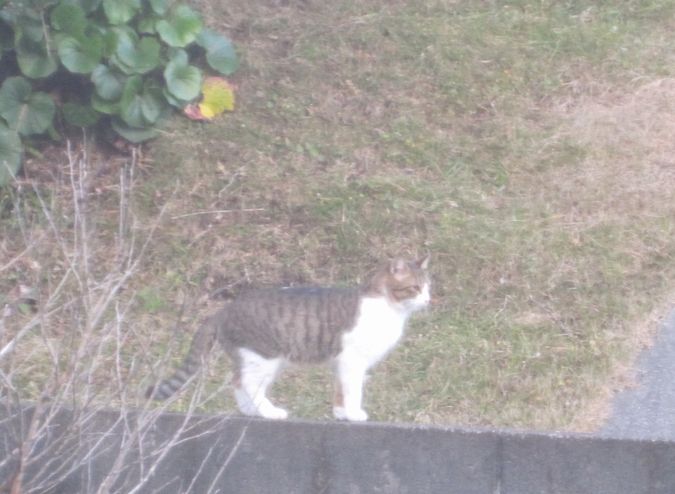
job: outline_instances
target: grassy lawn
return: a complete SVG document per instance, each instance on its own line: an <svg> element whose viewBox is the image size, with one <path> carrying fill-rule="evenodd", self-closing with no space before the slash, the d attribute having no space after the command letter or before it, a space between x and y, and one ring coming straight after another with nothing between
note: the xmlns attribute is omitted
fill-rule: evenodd
<svg viewBox="0 0 675 494"><path fill-rule="evenodd" d="M675 58L672 51L675 5L671 0L623 1L354 1L236 0L221 2L203 0L197 3L211 25L234 39L243 62L233 82L237 85L237 111L207 125L176 118L161 138L148 145L137 169L131 201L139 237L150 238L140 263L119 294L121 306L104 314L118 321L121 363L100 366L90 376L100 398L119 395L106 389L107 371L122 376L133 396L180 357L199 321L229 295L248 285L358 282L366 270L390 255L432 253L434 308L413 320L404 343L374 371L366 389L366 407L374 420L588 430L599 424L613 389L630 379L626 369L667 310L675 279ZM32 240L55 235L44 218L32 188L10 193L22 208L5 207L0 228L0 287L9 301L20 284L54 291L50 273L60 265L54 251ZM52 346L68 341L66 310L45 329L26 336L12 365L18 366L12 386L34 397L54 375L49 364ZM290 369L274 388L272 395L296 417L325 418L330 413L330 374L322 369ZM102 279L120 232L116 188L102 186L90 214L92 278ZM221 353L210 365L205 390L216 394L199 408L211 412L232 411ZM66 203L54 217L67 245L76 230ZM7 328L18 327L31 317L20 313L7 318ZM109 341L92 353L111 363ZM105 174L104 183L117 181L117 172ZM58 204L60 194L43 192Z"/></svg>

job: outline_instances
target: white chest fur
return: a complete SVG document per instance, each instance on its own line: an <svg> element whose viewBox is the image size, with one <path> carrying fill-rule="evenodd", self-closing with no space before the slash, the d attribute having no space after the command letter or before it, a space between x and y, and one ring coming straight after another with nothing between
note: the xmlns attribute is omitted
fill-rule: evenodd
<svg viewBox="0 0 675 494"><path fill-rule="evenodd" d="M422 289L417 297L392 305L385 296L361 298L358 317L354 328L342 337L343 347L335 362L338 379L338 384L333 412L336 418L358 421L366 420L368 416L361 406L364 380L367 370L385 356L396 344L402 336L406 321L411 313L427 305L430 300L428 282Z"/></svg>
<svg viewBox="0 0 675 494"><path fill-rule="evenodd" d="M390 305L384 297L371 298L367 297L362 299L358 318L354 329L343 336L343 350L351 354L362 358L367 367L371 367L392 349L401 337L409 312L398 310Z"/></svg>

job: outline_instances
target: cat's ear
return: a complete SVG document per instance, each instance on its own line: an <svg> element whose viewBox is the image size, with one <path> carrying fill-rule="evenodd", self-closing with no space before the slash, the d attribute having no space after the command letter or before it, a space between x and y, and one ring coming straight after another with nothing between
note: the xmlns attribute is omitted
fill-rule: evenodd
<svg viewBox="0 0 675 494"><path fill-rule="evenodd" d="M430 254L426 254L423 258L419 259L416 263L419 269L426 270L428 269L428 267L430 259Z"/></svg>
<svg viewBox="0 0 675 494"><path fill-rule="evenodd" d="M405 260L401 259L395 259L390 262L389 270L391 275L398 279L402 278L409 272L409 268L408 264Z"/></svg>

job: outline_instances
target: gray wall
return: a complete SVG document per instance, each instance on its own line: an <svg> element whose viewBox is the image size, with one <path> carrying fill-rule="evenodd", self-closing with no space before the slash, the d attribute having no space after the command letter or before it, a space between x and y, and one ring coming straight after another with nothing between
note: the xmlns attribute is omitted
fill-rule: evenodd
<svg viewBox="0 0 675 494"><path fill-rule="evenodd" d="M23 492L58 493L96 492L103 484L108 492L281 493L459 493L464 494L593 493L675 493L675 443L623 440L575 435L553 435L482 430L374 424L275 422L234 417L187 417L170 414L154 417L140 411L123 415L118 412L77 413L60 410L33 423L33 430L43 431L25 454ZM17 470L23 437L30 436L32 409L19 414L6 414L0 423L0 474L5 488Z"/></svg>

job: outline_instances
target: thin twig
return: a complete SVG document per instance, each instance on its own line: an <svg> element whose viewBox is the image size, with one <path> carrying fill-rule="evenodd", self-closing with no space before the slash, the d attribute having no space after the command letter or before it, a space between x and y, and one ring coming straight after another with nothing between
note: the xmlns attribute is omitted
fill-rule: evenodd
<svg viewBox="0 0 675 494"><path fill-rule="evenodd" d="M174 216L170 218L173 220L188 217L200 215L219 214L223 214L243 212L256 212L265 211L265 208L244 208L242 209L214 210L204 211L198 211Z"/></svg>
<svg viewBox="0 0 675 494"><path fill-rule="evenodd" d="M44 238L44 234L40 234L39 238L26 247L23 251L8 262L4 266L0 267L0 272L7 270L17 262L32 249L41 242Z"/></svg>
<svg viewBox="0 0 675 494"><path fill-rule="evenodd" d="M16 345L30 330L39 325L42 321L44 314L41 314L36 316L23 327L0 351L0 361L4 358L13 350ZM73 305L75 301L71 300L62 306L52 310L45 315L50 316L64 309L65 307Z"/></svg>
<svg viewBox="0 0 675 494"><path fill-rule="evenodd" d="M214 477L206 493L211 493L214 487L238 451L241 445L248 430L248 423L242 430L238 439L234 445L229 452L228 456L219 469L217 473Z"/></svg>

